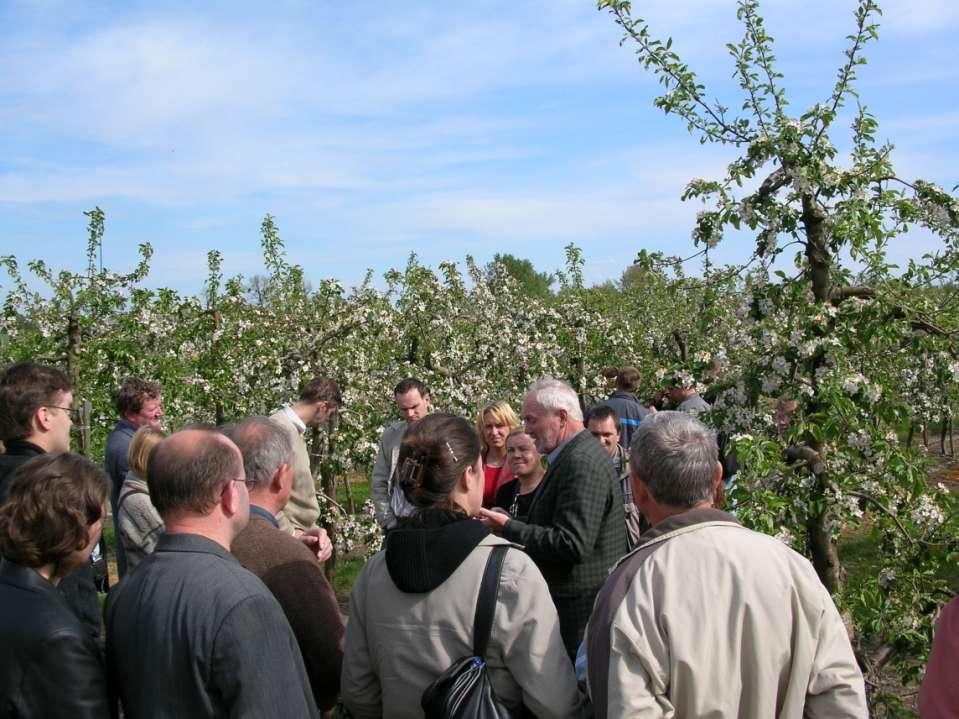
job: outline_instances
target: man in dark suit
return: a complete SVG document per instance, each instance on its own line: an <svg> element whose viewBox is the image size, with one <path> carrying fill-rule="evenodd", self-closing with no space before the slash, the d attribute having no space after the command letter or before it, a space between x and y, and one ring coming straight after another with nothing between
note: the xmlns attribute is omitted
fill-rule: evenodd
<svg viewBox="0 0 959 719"><path fill-rule="evenodd" d="M524 397L523 412L526 433L533 437L538 450L549 458L547 473L534 494L526 523L511 518L501 512L481 510L482 520L505 538L524 546L545 577L558 612L562 637L568 653L574 656L591 612L594 598L611 568L627 552L622 494L609 457L602 447L584 427L582 411L575 391L564 382L548 378L535 382Z"/></svg>
<svg viewBox="0 0 959 719"><path fill-rule="evenodd" d="M279 604L261 580L240 565L228 548L249 520L249 497L243 459L235 443L211 429L189 429L175 433L158 444L150 461L148 481L150 497L166 526L153 552L109 593L106 610L108 668L127 717L256 717L275 716L318 719L319 715L295 636Z"/></svg>

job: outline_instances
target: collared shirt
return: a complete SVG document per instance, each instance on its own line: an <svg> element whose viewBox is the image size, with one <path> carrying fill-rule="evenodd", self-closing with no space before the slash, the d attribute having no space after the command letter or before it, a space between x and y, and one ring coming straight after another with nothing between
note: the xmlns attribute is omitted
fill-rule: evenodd
<svg viewBox="0 0 959 719"><path fill-rule="evenodd" d="M255 515L266 520L275 528L279 528L279 524L277 519L274 515L264 508L258 505L250 504L250 514Z"/></svg>
<svg viewBox="0 0 959 719"><path fill-rule="evenodd" d="M106 610L108 667L127 716L184 716L197 717L250 716L319 717L297 642L281 607L260 579L241 566L235 557L216 542L197 534L162 534L154 552L109 593Z"/></svg>
<svg viewBox="0 0 959 719"><path fill-rule="evenodd" d="M305 433L307 429L305 424L292 408L291 406L286 406L282 409L286 415L301 434Z"/></svg>
<svg viewBox="0 0 959 719"><path fill-rule="evenodd" d="M551 451L547 454L547 465L552 464L557 458L564 447L580 433L578 432L571 436L566 440L558 445ZM585 429L580 431L586 431Z"/></svg>

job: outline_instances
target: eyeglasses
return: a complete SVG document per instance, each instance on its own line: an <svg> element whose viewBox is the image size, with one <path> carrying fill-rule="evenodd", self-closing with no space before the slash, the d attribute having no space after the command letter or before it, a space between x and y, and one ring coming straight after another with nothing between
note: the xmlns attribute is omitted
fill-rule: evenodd
<svg viewBox="0 0 959 719"><path fill-rule="evenodd" d="M255 480L251 480L247 478L235 478L230 481L239 482L245 484L248 490L253 488L256 484Z"/></svg>
<svg viewBox="0 0 959 719"><path fill-rule="evenodd" d="M77 423L80 419L80 410L70 407L66 407L54 405L43 405L44 407L49 408L53 408L62 410L68 412L72 421Z"/></svg>

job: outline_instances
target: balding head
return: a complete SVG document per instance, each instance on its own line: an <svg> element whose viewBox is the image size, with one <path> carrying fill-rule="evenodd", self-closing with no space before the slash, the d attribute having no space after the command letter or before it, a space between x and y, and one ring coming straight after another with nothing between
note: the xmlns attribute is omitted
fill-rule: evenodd
<svg viewBox="0 0 959 719"><path fill-rule="evenodd" d="M148 486L151 500L161 516L179 513L202 515L209 514L216 505L226 482L244 478L242 456L233 442L213 429L187 429L176 433L165 439L156 448L150 462L148 474Z"/></svg>

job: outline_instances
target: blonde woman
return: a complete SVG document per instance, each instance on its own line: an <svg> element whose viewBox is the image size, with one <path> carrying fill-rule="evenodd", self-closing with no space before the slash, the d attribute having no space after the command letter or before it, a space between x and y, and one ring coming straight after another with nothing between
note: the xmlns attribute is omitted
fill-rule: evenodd
<svg viewBox="0 0 959 719"><path fill-rule="evenodd" d="M477 428L481 441L481 451L484 469L484 478L483 507L488 509L494 507L496 493L501 486L513 479L514 475L506 460L506 440L511 430L519 426L519 419L506 401L497 401L484 406L477 419Z"/></svg>
<svg viewBox="0 0 959 719"><path fill-rule="evenodd" d="M164 529L163 522L150 500L146 478L150 459L154 449L166 435L162 430L147 425L138 429L131 440L128 452L128 470L119 494L117 506L116 528L126 553L129 572L152 552L160 535Z"/></svg>

